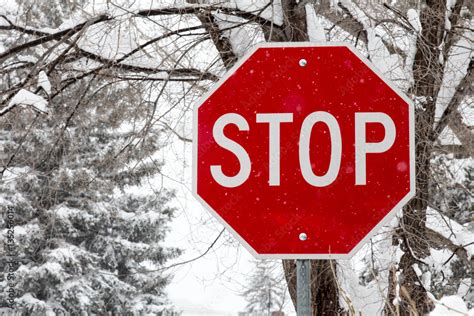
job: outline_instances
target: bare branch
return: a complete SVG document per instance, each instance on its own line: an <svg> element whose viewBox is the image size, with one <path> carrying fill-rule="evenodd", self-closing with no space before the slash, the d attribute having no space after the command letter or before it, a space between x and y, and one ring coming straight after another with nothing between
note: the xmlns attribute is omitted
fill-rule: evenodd
<svg viewBox="0 0 474 316"><path fill-rule="evenodd" d="M192 27L175 30L154 38L140 45L117 60L109 59L85 50L75 45L79 55L102 63L106 65L110 68L118 68L129 71L149 73L164 72L169 74L169 76L182 77L193 76L192 81L201 80L206 80L217 81L218 77L210 73L201 73L199 70L190 68L178 69L169 70L169 69L152 68L125 64L121 62L123 61L137 52L158 41L181 33L203 28L203 26L194 26ZM28 42L28 47L32 47L44 43L44 41L40 41L48 36L46 33L18 26L8 21L11 25L4 29L12 29L23 32L27 34L39 35L44 37ZM54 33L55 36L49 40L57 40L66 34L70 37L85 27L99 22L96 21L106 21L107 19L100 20L99 17L86 23L76 27L77 31L69 33L60 32L58 33ZM12 47L11 52L16 51Z"/></svg>
<svg viewBox="0 0 474 316"><path fill-rule="evenodd" d="M231 43L229 38L222 36L217 23L214 16L211 12L203 12L197 14L198 19L199 19L210 36L219 53L224 65L227 70L231 68L234 65L238 58L233 51Z"/></svg>
<svg viewBox="0 0 474 316"><path fill-rule="evenodd" d="M366 46L368 42L367 32L361 22L356 19L343 4L339 2L338 4L343 10L345 14L344 16L341 16L331 9L328 1L326 0L319 5L316 5L319 14L346 32L350 34L356 39L356 43L359 40L363 42ZM397 54L403 58L407 57L406 56L402 49L401 49L394 44L390 43L385 39L381 39L383 43L391 54ZM393 19L391 20L382 20L378 21L378 24L387 23L394 23L398 25L403 25L403 23Z"/></svg>
<svg viewBox="0 0 474 316"><path fill-rule="evenodd" d="M307 33L306 16L305 4L296 0L282 0L281 2L283 13L283 32L285 35L285 41L308 41L309 38Z"/></svg>
<svg viewBox="0 0 474 316"><path fill-rule="evenodd" d="M462 245L458 245L454 244L451 240L445 237L439 233L429 228L426 228L426 234L427 240L431 247L438 249L448 249L458 256L464 263L469 264L469 262L466 249Z"/></svg>
<svg viewBox="0 0 474 316"><path fill-rule="evenodd" d="M367 35L362 25L351 15L347 14L343 17L330 8L329 0L323 0L320 4L316 6L317 13L325 18L335 25L339 27L353 36L360 39L366 44L367 42Z"/></svg>
<svg viewBox="0 0 474 316"><path fill-rule="evenodd" d="M279 27L270 20L266 19L261 16L261 12L267 8L271 3L271 2L265 6L261 9L254 11L243 11L236 8L230 8L222 6L211 6L207 5L176 8L171 7L169 8L157 9L143 10L136 13L136 15L148 17L158 15L176 15L191 14L198 15L204 13L209 13L215 11L221 13L230 15L253 21L263 26L268 26L273 24L273 27Z"/></svg>
<svg viewBox="0 0 474 316"><path fill-rule="evenodd" d="M136 274L143 273L151 273L158 272L171 269L172 268L193 262L203 257L209 253L215 245L222 235L226 229L222 229L215 239L214 240L208 247L204 252L193 258L180 262L175 263L158 269L152 270L142 270L134 272L124 273L120 274L108 273L102 271L96 270L97 273L108 275L116 275L123 276Z"/></svg>
<svg viewBox="0 0 474 316"><path fill-rule="evenodd" d="M70 28L54 33L43 36L39 38L11 48L0 54L0 61L9 56L17 53L28 48L54 40L58 40L62 38L66 34L72 35L80 31L85 27L105 21L112 19L106 15L100 15L90 20ZM31 32L27 30L29 29L24 29L24 32Z"/></svg>
<svg viewBox="0 0 474 316"><path fill-rule="evenodd" d="M448 125L462 144L467 151L471 157L474 157L474 139L472 129L465 125L462 120L461 114L456 110L452 114L452 118L449 122Z"/></svg>
<svg viewBox="0 0 474 316"><path fill-rule="evenodd" d="M467 158L471 157L471 155L466 148L462 145L435 145L433 148L434 151L439 153L446 154L452 154L457 158Z"/></svg>
<svg viewBox="0 0 474 316"><path fill-rule="evenodd" d="M445 63L448 59L448 55L451 48L455 41L456 37L456 27L459 20L460 14L461 9L465 1L461 0L457 0L459 1L455 1L454 7L448 19L451 26L450 30L446 30L446 34L444 39L445 43L443 48L443 52Z"/></svg>
<svg viewBox="0 0 474 316"><path fill-rule="evenodd" d="M457 109L464 97L471 94L473 90L474 74L473 67L474 69L474 60L471 60L468 67L466 74L457 87L454 94L442 115L437 125L430 136L431 141L436 140L444 129L453 118L453 114Z"/></svg>

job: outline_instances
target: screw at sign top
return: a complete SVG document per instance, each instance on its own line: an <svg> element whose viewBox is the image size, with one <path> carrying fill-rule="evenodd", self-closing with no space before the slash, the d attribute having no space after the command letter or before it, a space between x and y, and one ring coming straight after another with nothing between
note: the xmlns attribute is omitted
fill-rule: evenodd
<svg viewBox="0 0 474 316"><path fill-rule="evenodd" d="M305 59L300 59L299 64L301 67L305 67L307 64L307 60Z"/></svg>
<svg viewBox="0 0 474 316"><path fill-rule="evenodd" d="M300 233L299 238L302 242L303 241L307 240L307 236L306 233Z"/></svg>

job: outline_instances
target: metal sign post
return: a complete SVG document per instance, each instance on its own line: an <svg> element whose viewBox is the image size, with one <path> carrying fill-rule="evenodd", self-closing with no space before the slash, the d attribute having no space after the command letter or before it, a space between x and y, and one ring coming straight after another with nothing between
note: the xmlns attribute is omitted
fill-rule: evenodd
<svg viewBox="0 0 474 316"><path fill-rule="evenodd" d="M298 259L296 263L297 265L297 316L311 316L311 292L310 281L311 269L310 260L306 259Z"/></svg>

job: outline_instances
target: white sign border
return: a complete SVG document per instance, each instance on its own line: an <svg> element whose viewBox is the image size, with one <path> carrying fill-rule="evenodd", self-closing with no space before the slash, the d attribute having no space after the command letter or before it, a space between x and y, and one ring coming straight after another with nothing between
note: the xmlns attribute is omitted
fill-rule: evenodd
<svg viewBox="0 0 474 316"><path fill-rule="evenodd" d="M193 154L192 195L245 247L256 259L351 259L376 233L381 227L389 223L399 210L414 196L416 191L415 180L415 128L414 105L412 101L393 83L389 80L364 56L355 48L351 44L340 42L263 42L256 45L245 54L226 74L205 93L195 105L193 111ZM197 159L198 129L198 109L228 78L260 48L286 48L303 47L346 47L353 53L397 94L401 98L409 105L409 126L410 190L374 228L348 253L342 254L259 254L199 195L197 191L197 169L198 163Z"/></svg>

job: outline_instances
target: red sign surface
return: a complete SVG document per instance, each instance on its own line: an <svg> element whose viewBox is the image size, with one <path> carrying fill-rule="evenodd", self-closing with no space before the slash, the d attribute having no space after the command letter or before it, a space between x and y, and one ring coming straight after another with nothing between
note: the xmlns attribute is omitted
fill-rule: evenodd
<svg viewBox="0 0 474 316"><path fill-rule="evenodd" d="M193 193L256 257L291 258L349 258L382 225L414 195L414 109L410 100L377 72L366 59L349 46L342 44L315 45L307 43L266 44L256 47L223 77L195 108L194 160Z"/></svg>

